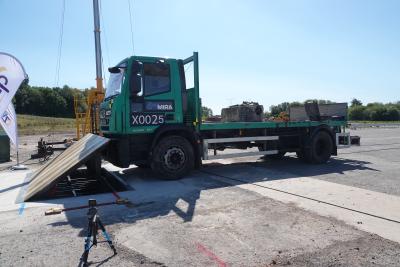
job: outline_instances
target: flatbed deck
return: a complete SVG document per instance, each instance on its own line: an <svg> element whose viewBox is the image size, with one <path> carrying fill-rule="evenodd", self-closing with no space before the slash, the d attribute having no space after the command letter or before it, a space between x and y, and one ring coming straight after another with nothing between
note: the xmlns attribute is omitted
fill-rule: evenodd
<svg viewBox="0 0 400 267"><path fill-rule="evenodd" d="M243 129L252 129L273 128L297 127L313 127L321 125L326 125L334 127L346 126L347 121L341 120L329 121L307 121L285 122L208 122L200 124L200 131L216 130L220 130Z"/></svg>

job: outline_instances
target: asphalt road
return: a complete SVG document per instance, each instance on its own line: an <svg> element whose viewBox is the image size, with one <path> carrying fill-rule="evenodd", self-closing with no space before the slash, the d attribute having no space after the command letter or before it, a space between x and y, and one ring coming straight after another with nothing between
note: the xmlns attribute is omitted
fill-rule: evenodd
<svg viewBox="0 0 400 267"><path fill-rule="evenodd" d="M382 122L375 123L369 122L349 122L349 123L351 126L351 128L398 128L400 127L400 123L396 122L392 123Z"/></svg>
<svg viewBox="0 0 400 267"><path fill-rule="evenodd" d="M361 135L361 146L343 150L326 165L307 165L297 160L294 155L289 155L282 161L266 161L253 157L231 160L222 160L206 163L203 168L189 177L179 181L162 181L148 171L135 168L119 171L118 175L125 179L135 190L120 194L138 204L134 207L112 206L98 208L101 216L119 252L115 257L105 243L100 243L97 248L93 248L89 256L92 266L321 266L400 266L400 214L399 210L400 190L400 128L366 129L352 130L353 135ZM3 208L5 204L0 203L0 266L77 266L82 253L87 221L85 210L72 211L52 216L43 216L44 211L55 205L73 206L84 204L89 197L53 200L40 203L26 203L26 209ZM6 195L12 197L11 192L20 193L23 187L0 187L0 198ZM99 202L110 201L112 194L95 196ZM0 184L11 176L16 174L0 174Z"/></svg>
<svg viewBox="0 0 400 267"><path fill-rule="evenodd" d="M291 173L295 177L308 176L327 181L385 193L400 196L400 128L384 128L380 129L368 128L361 128L356 130L352 130L350 134L361 136L361 146L354 146L350 148L339 150L337 157L333 157L329 164L313 166L303 164L296 159L294 155L289 156L286 160L277 162L269 162L264 166L270 169Z"/></svg>

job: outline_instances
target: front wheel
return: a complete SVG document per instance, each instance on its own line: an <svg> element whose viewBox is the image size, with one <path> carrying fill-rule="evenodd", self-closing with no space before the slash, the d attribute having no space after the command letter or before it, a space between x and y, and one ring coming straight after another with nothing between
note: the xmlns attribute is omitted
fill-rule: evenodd
<svg viewBox="0 0 400 267"><path fill-rule="evenodd" d="M167 136L158 142L156 146L153 151L151 166L154 171L161 176L162 179L166 179L168 180L181 178L186 175L193 170L194 166L194 153L192 145L188 141L188 140L180 136Z"/></svg>

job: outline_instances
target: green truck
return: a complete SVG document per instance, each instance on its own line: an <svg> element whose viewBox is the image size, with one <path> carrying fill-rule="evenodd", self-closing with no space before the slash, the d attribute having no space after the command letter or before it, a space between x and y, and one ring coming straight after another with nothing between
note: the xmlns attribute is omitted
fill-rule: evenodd
<svg viewBox="0 0 400 267"><path fill-rule="evenodd" d="M134 56L124 59L114 67L109 68L110 76L104 100L100 106L100 129L103 135L111 140L103 154L105 159L117 166L127 168L131 163L141 167L150 167L162 177L169 179L181 178L195 168L199 168L203 160L259 155L274 159L281 158L287 152L296 152L298 157L309 163L326 163L332 155L337 155L337 147L349 145L350 135L344 132L347 122L347 116L320 116L312 119L282 122L268 121L202 122L201 101L199 94L199 68L198 53L194 52L191 57L184 59ZM187 77L185 77L185 68L189 64L193 64L193 88L187 88ZM216 153L225 149L240 149L240 152L232 153Z"/></svg>

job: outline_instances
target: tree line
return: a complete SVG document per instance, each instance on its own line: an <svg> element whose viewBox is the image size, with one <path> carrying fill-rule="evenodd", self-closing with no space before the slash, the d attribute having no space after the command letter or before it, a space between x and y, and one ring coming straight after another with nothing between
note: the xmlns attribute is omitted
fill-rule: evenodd
<svg viewBox="0 0 400 267"><path fill-rule="evenodd" d="M66 85L61 88L59 87L55 87L51 88L49 87L31 86L26 83L21 85L14 98L13 101L17 114L25 114L43 116L54 117L75 118L74 105L74 99L75 95L79 99L85 99L89 89L81 90L76 88L72 88ZM85 101L79 101L78 106L80 110L85 109Z"/></svg>
<svg viewBox="0 0 400 267"><path fill-rule="evenodd" d="M378 121L395 121L400 120L400 101L385 104L376 102L374 103L368 103L367 105L363 105L362 102L356 99L353 99L350 106L349 111L349 120L355 120Z"/></svg>

